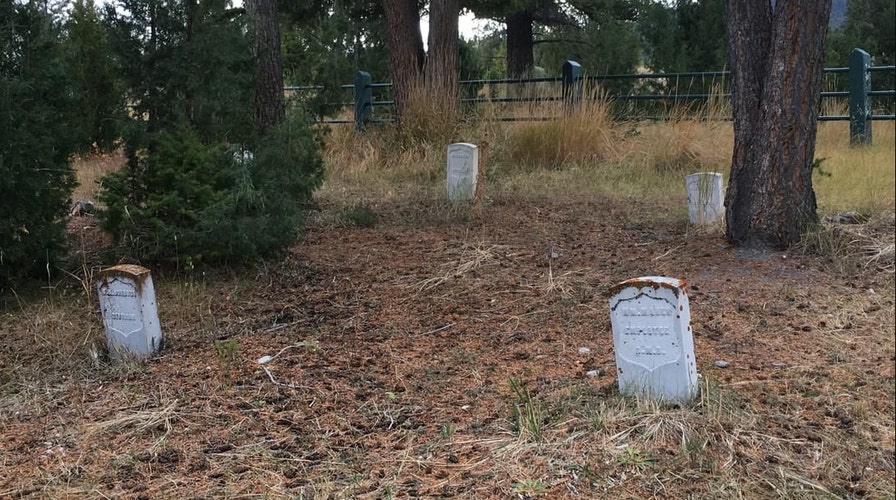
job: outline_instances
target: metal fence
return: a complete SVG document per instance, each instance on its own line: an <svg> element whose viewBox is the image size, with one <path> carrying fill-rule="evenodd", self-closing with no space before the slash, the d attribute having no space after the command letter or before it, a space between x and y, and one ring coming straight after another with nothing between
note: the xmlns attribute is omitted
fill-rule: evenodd
<svg viewBox="0 0 896 500"><path fill-rule="evenodd" d="M485 104L497 105L498 113L485 119L505 121L540 121L553 120L593 99L607 99L615 117L625 120L664 120L672 114L680 117L682 112L713 100L726 103L730 98L729 71L617 74L585 76L583 69L576 61L568 61L562 65L560 77L466 80L460 82L462 106L476 107ZM822 121L849 121L851 144L870 144L872 139L872 121L896 120L896 66L871 66L871 56L859 48L850 54L847 67L825 68L825 89L820 96L822 113L818 119ZM328 104L331 110L351 107L354 111L352 120L321 116L318 122L329 124L353 124L360 129L369 124L393 121L392 83L374 83L370 72L358 71L354 83L339 86L340 91L354 99ZM328 90L321 86L289 86L284 89L300 100ZM730 114L715 114L714 119L730 119ZM557 106L537 106L556 102ZM544 110L553 110L555 114L545 114ZM519 105L526 106L521 112ZM502 110L508 115L500 116Z"/></svg>

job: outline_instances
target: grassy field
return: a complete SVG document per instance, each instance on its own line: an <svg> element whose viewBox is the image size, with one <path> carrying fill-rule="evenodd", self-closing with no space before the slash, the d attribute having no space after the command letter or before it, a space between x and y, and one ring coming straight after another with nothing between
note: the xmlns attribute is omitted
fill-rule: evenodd
<svg viewBox="0 0 896 500"><path fill-rule="evenodd" d="M90 217L72 218L73 259L67 277L35 293L4 298L0 352L0 497L107 498L390 498L403 496L478 498L893 498L896 465L894 239L896 158L893 123L876 123L873 147L848 148L847 124L821 123L816 157L824 159L814 181L822 216L859 211L867 222L851 225L822 222L797 248L761 256L746 256L725 244L719 228L688 227L683 177L697 171L727 172L732 142L730 123L681 119L659 124L613 124L599 108L553 123L470 123L436 142L387 130L359 134L346 126L326 134L327 181L317 195L306 236L283 260L241 269L154 273L167 349L149 362L109 362L93 284L104 240ZM607 288L627 278L658 274L688 280L701 392L692 404L670 406L618 394L607 305ZM486 185L484 201L473 207L444 202L445 142L468 141L482 146ZM74 198L95 199L97 178L122 163L119 155L77 161L81 185ZM265 354L278 357L264 368L255 361Z"/></svg>

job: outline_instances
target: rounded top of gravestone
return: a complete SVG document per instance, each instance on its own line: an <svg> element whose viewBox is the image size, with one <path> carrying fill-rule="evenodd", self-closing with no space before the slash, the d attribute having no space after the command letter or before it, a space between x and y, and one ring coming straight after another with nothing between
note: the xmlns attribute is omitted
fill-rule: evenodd
<svg viewBox="0 0 896 500"><path fill-rule="evenodd" d="M856 49L853 49L848 57L849 59L860 58L870 58L870 54L862 49L858 48L854 48Z"/></svg>
<svg viewBox="0 0 896 500"><path fill-rule="evenodd" d="M104 278L114 276L121 276L128 277L135 280L139 279L144 276L149 274L150 270L141 266L130 264L122 264L101 270L99 274L100 278Z"/></svg>
<svg viewBox="0 0 896 500"><path fill-rule="evenodd" d="M651 288L655 290L662 288L668 289L678 296L679 291L685 294L686 280L659 276L646 276L637 278L630 279L612 286L609 290L610 294L614 296L623 290L629 288Z"/></svg>
<svg viewBox="0 0 896 500"><path fill-rule="evenodd" d="M686 178L692 178L706 176L720 177L724 174L717 172L696 172L698 173L693 173L686 176Z"/></svg>
<svg viewBox="0 0 896 500"><path fill-rule="evenodd" d="M453 143L448 145L449 148L461 147L470 148L476 149L477 147L475 144L463 142L459 142L457 143Z"/></svg>

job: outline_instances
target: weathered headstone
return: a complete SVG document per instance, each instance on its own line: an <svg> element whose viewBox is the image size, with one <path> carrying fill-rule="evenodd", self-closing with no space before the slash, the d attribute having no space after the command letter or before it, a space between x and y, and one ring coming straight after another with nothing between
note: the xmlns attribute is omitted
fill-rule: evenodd
<svg viewBox="0 0 896 500"><path fill-rule="evenodd" d="M447 184L448 198L453 201L472 200L476 191L478 172L478 149L476 145L465 143L455 143L448 146L447 155Z"/></svg>
<svg viewBox="0 0 896 500"><path fill-rule="evenodd" d="M163 340L158 315L156 300L150 271L140 266L132 265L119 265L100 271L98 282L98 295L106 333L108 350L112 358L130 356L141 358L154 354L161 348Z"/></svg>
<svg viewBox="0 0 896 500"><path fill-rule="evenodd" d="M682 402L693 398L698 392L698 379L689 313L689 305L684 283L678 279L652 276L628 280L612 287L609 301L619 388L621 393L628 395L641 395L672 402Z"/></svg>
<svg viewBox="0 0 896 500"><path fill-rule="evenodd" d="M688 175L685 181L688 199L688 209L689 223L697 225L711 224L724 217L723 177L721 173L709 172L703 172Z"/></svg>

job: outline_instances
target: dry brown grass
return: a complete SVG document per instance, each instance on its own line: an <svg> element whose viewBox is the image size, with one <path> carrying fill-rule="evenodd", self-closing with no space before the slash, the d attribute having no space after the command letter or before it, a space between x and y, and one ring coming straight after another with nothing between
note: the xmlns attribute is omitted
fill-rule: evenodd
<svg viewBox="0 0 896 500"><path fill-rule="evenodd" d="M469 272L482 266L491 263L496 257L496 252L501 249L499 246L494 245L484 248L482 244L472 245L465 243L459 253L460 253L457 261L446 267L436 277L428 278L415 283L412 287L420 292L435 288L453 279L461 278ZM455 254L456 252L450 250L446 250L446 254Z"/></svg>
<svg viewBox="0 0 896 500"><path fill-rule="evenodd" d="M873 133L873 142L872 146L848 147L849 127L848 122L822 122L819 127L816 152L816 158L823 160L819 168L828 175L816 175L813 182L817 195L821 214L828 215L849 211L858 211L867 215L896 211L896 167L894 122L874 122L872 127Z"/></svg>
<svg viewBox="0 0 896 500"><path fill-rule="evenodd" d="M440 144L446 144L452 141L456 133L458 124L459 110L455 99L449 99L444 95L433 95L432 89L417 88L412 90L405 107L401 129L397 131L397 137L403 146L408 147L431 143Z"/></svg>
<svg viewBox="0 0 896 500"><path fill-rule="evenodd" d="M510 171L523 170L555 169L570 165L599 163L610 157L618 134L610 116L610 104L600 91L594 90L572 111L568 111L563 103L555 101L533 105L525 112L530 116L558 117L549 121L523 122L510 123L494 154L503 159L502 168Z"/></svg>
<svg viewBox="0 0 896 500"><path fill-rule="evenodd" d="M77 200L81 199L96 202L100 188L100 181L101 177L122 167L125 162L124 151L120 149L110 153L77 157L72 160L72 166L76 171L79 184L75 189L72 195L72 200Z"/></svg>
<svg viewBox="0 0 896 500"><path fill-rule="evenodd" d="M889 212L876 212L870 219L858 224L846 224L827 220L823 220L818 226L804 235L800 247L805 251L824 256L827 263L833 271L846 275L868 271L893 276L896 257L894 250L894 228L896 224L893 211Z"/></svg>
<svg viewBox="0 0 896 500"><path fill-rule="evenodd" d="M719 97L716 89L708 101L699 105L672 105L663 114L665 121L643 124L632 124L626 134L627 139L620 148L619 163L647 165L659 173L669 172L684 176L699 171L723 172L727 176L733 145L733 134L730 119L730 105L726 99Z"/></svg>
<svg viewBox="0 0 896 500"><path fill-rule="evenodd" d="M684 109L670 110L668 122L649 124L615 123L610 118L609 105L596 90L576 112L566 114L561 103L544 101L521 108L495 104L478 106L472 119L461 123L452 140L489 145L490 151L486 174L490 197L525 195L540 191L544 196L571 195L594 193L626 197L642 192L645 196L683 196L683 175L697 171L720 171L726 174L731 138L730 123L713 119L726 113L720 104L712 104L698 111L701 120L690 119ZM328 138L326 156L328 177L333 181L324 186L322 193L338 188L343 195L357 185L372 198L387 199L395 193L394 182L413 182L424 194L444 191L445 144L422 142L411 144L398 140L396 130L390 126L360 134L350 127L332 128ZM559 116L557 120L542 122L499 122L497 117L508 116ZM352 192L357 196L366 196L360 192Z"/></svg>

